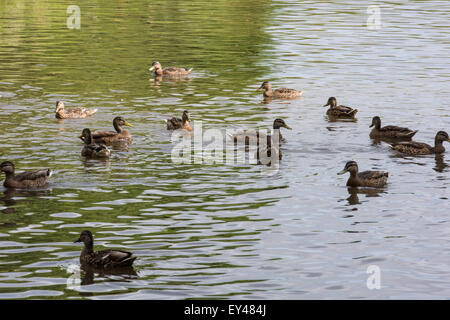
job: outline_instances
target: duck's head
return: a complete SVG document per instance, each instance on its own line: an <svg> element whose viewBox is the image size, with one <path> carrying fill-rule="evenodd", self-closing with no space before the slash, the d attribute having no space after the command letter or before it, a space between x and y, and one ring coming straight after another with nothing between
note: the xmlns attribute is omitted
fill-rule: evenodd
<svg viewBox="0 0 450 320"><path fill-rule="evenodd" d="M13 163L9 161L5 161L0 164L0 169L2 172L9 173L14 173L14 165Z"/></svg>
<svg viewBox="0 0 450 320"><path fill-rule="evenodd" d="M154 61L152 64L152 65L149 69L150 73L151 72L158 70L163 68L162 67L159 61Z"/></svg>
<svg viewBox="0 0 450 320"><path fill-rule="evenodd" d="M132 127L133 125L127 122L124 118L125 117L119 116L118 116L113 119L113 123L114 125L123 126L128 126Z"/></svg>
<svg viewBox="0 0 450 320"><path fill-rule="evenodd" d="M62 101L57 101L56 103L56 107L55 112L57 112L61 110L64 110L64 102Z"/></svg>
<svg viewBox="0 0 450 320"><path fill-rule="evenodd" d="M269 90L271 89L271 85L268 81L264 81L260 87L259 87L258 91L265 90Z"/></svg>
<svg viewBox="0 0 450 320"><path fill-rule="evenodd" d="M374 118L373 116L372 123L369 127L371 127L369 128L376 126L374 127L379 128L381 125L381 120L379 116L375 116Z"/></svg>
<svg viewBox="0 0 450 320"><path fill-rule="evenodd" d="M183 121L190 121L190 115L189 111L185 110L183 113L182 117Z"/></svg>
<svg viewBox="0 0 450 320"><path fill-rule="evenodd" d="M287 129L292 129L291 127L286 124L284 120L280 119L275 119L273 124L273 128L275 129L279 129L279 128L283 127Z"/></svg>
<svg viewBox="0 0 450 320"><path fill-rule="evenodd" d="M87 144L90 144L92 140L91 139L91 133L90 129L87 128L83 129L82 134L78 137Z"/></svg>
<svg viewBox="0 0 450 320"><path fill-rule="evenodd" d="M341 175L347 173L345 172L356 173L358 172L358 166L356 162L354 161L351 161L347 162L343 170L338 173L338 175Z"/></svg>
<svg viewBox="0 0 450 320"><path fill-rule="evenodd" d="M337 99L334 97L329 97L328 101L327 102L323 107L330 106L332 107L337 105Z"/></svg>
<svg viewBox="0 0 450 320"><path fill-rule="evenodd" d="M88 230L85 230L81 232L80 237L73 243L83 242L85 244L89 244L93 243L93 237L92 233Z"/></svg>
<svg viewBox="0 0 450 320"><path fill-rule="evenodd" d="M440 142L445 141L450 142L450 139L448 134L446 133L448 132L443 131L439 131L436 135L435 139Z"/></svg>

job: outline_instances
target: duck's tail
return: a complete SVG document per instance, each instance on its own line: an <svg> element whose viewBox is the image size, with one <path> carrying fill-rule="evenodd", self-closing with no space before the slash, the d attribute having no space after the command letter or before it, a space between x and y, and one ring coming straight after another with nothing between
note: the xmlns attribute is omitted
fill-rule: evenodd
<svg viewBox="0 0 450 320"><path fill-rule="evenodd" d="M192 66L191 68L187 68L185 69L187 73L189 73L193 70Z"/></svg>
<svg viewBox="0 0 450 320"><path fill-rule="evenodd" d="M411 138L420 130L416 130L412 132L407 135L407 138Z"/></svg>
<svg viewBox="0 0 450 320"><path fill-rule="evenodd" d="M350 115L348 116L353 116L357 114L359 110L357 109L355 109L353 110L348 113Z"/></svg>

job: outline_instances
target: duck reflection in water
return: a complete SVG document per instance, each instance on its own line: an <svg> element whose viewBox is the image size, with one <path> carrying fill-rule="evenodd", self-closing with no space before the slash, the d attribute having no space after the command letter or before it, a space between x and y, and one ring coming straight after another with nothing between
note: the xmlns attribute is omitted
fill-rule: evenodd
<svg viewBox="0 0 450 320"><path fill-rule="evenodd" d="M366 195L366 197L379 197L381 192L382 193L386 193L384 191L379 189L373 188L364 188L348 187L347 189L350 196L345 200L347 200L349 205L357 205L361 204L360 200L358 195L361 194Z"/></svg>
<svg viewBox="0 0 450 320"><path fill-rule="evenodd" d="M80 269L83 271L80 275L81 285L89 285L94 283L95 277L101 278L102 282L107 281L123 281L127 282L137 278L138 276L136 272L132 266L108 269L102 268L98 268L83 264Z"/></svg>
<svg viewBox="0 0 450 320"><path fill-rule="evenodd" d="M50 192L50 190L33 190L21 189L7 188L3 191L4 197L0 198L8 208L1 210L4 214L10 214L15 213L15 209L14 206L16 206L18 202L13 198L17 196L26 198L31 197L36 197L48 195ZM25 201L27 200L22 200Z"/></svg>
<svg viewBox="0 0 450 320"><path fill-rule="evenodd" d="M444 154L436 154L435 157L436 166L433 169L438 172L443 172L449 165L445 162L445 158Z"/></svg>

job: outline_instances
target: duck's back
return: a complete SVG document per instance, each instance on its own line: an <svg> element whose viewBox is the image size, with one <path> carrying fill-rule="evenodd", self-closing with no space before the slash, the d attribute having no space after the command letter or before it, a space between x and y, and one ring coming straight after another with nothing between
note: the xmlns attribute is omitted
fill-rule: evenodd
<svg viewBox="0 0 450 320"><path fill-rule="evenodd" d="M32 171L28 172L24 172L16 175L10 179L5 179L4 183L5 187L20 188L26 188L41 187L47 185L48 181L52 174L52 170L48 169L42 169L40 170Z"/></svg>
<svg viewBox="0 0 450 320"><path fill-rule="evenodd" d="M106 250L98 251L88 255L80 255L80 261L82 264L85 263L93 266L100 267L108 268L113 267L124 267L131 266L136 258L132 253L127 251L110 249Z"/></svg>

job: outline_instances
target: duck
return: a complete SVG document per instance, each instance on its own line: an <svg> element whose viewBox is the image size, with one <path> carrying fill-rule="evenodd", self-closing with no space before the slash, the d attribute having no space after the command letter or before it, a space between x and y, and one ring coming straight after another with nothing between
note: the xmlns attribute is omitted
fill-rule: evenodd
<svg viewBox="0 0 450 320"><path fill-rule="evenodd" d="M167 67L163 69L159 61L154 61L149 69L150 72L154 72L155 77L156 76L166 76L171 77L182 76L190 74L193 69L193 68L170 67Z"/></svg>
<svg viewBox="0 0 450 320"><path fill-rule="evenodd" d="M371 123L370 128L374 127L370 133L370 138L380 138L403 139L410 139L419 131L417 130L414 131L410 129L405 127L401 127L390 125L381 127L381 120L379 116L375 116L372 120L372 125Z"/></svg>
<svg viewBox="0 0 450 320"><path fill-rule="evenodd" d="M85 118L92 115L97 112L98 109L90 109L82 107L78 107L66 109L64 109L64 102L62 101L57 101L56 104L55 116L57 119L78 118Z"/></svg>
<svg viewBox="0 0 450 320"><path fill-rule="evenodd" d="M86 128L85 129L84 128L80 137L84 142L84 146L81 152L81 155L85 157L96 158L109 158L111 154L111 151L103 144L97 144L93 142L91 133L90 129Z"/></svg>
<svg viewBox="0 0 450 320"><path fill-rule="evenodd" d="M49 180L53 173L52 169L44 169L33 171L25 172L15 175L15 167L13 163L9 161L5 161L0 164L0 170L5 173L6 179L5 177L4 186L6 188L15 188L19 189L38 188L46 186L48 184Z"/></svg>
<svg viewBox="0 0 450 320"><path fill-rule="evenodd" d="M334 97L329 97L328 101L327 102L323 107L329 106L331 107L327 110L327 114L329 117L340 118L354 118L356 114L358 111L358 109L353 109L353 108L342 105L338 105L337 103L337 99Z"/></svg>
<svg viewBox="0 0 450 320"><path fill-rule="evenodd" d="M258 130L254 130L252 131L246 131L237 133L233 135L233 139L235 143L243 140L246 146L250 144L250 140L253 139L258 146L260 137L262 138L266 137L267 145L270 146L272 141L272 135L267 135L263 133ZM273 121L273 129L278 131L279 138L279 142L286 142L282 135L280 128L285 128L291 130L292 128L286 124L286 122L282 119L278 118Z"/></svg>
<svg viewBox="0 0 450 320"><path fill-rule="evenodd" d="M444 131L438 131L435 137L435 143L434 147L425 143L418 142L412 141L393 143L391 145L392 149L405 154L412 155L419 155L440 154L446 152L443 144L444 141L450 142L449 135Z"/></svg>
<svg viewBox="0 0 450 320"><path fill-rule="evenodd" d="M130 252L121 250L110 249L99 251L94 251L94 239L92 234L89 230L85 230L81 232L80 236L74 243L84 242L84 247L80 255L80 264L84 266L90 266L98 268L106 268L129 267L133 264L134 261L137 257Z"/></svg>
<svg viewBox="0 0 450 320"><path fill-rule="evenodd" d="M132 137L130 133L126 130L121 127L124 126L128 126L132 127L133 125L129 123L121 116L118 116L113 119L113 126L116 131L97 131L92 134L93 143L109 145L118 142L123 142L132 143ZM84 137L80 135L80 139L84 141Z"/></svg>
<svg viewBox="0 0 450 320"><path fill-rule="evenodd" d="M260 87L259 87L258 91L264 90L264 94L263 92L264 97L269 98L277 98L292 99L300 97L303 93L303 91L296 90L294 89L282 88L273 90L271 85L268 81L264 81Z"/></svg>
<svg viewBox="0 0 450 320"><path fill-rule="evenodd" d="M190 124L190 115L189 111L185 110L182 115L182 118L175 117L165 120L167 125L167 130L171 130L184 129L188 131L192 131L193 129L191 125Z"/></svg>
<svg viewBox="0 0 450 320"><path fill-rule="evenodd" d="M354 161L348 161L345 166L343 170L338 173L338 175L344 174L347 172L351 173L346 185L349 187L381 187L385 186L390 175L390 172L376 171L367 171L359 172L357 163Z"/></svg>

